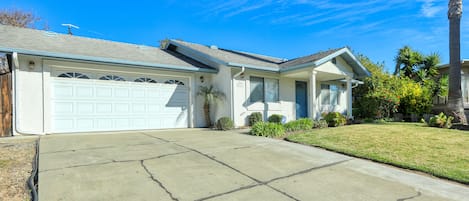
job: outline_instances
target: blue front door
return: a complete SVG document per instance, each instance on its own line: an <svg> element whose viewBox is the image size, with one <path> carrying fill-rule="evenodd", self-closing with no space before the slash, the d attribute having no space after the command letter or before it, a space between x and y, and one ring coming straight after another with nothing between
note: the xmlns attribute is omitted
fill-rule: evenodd
<svg viewBox="0 0 469 201"><path fill-rule="evenodd" d="M295 88L296 94L296 119L308 117L308 112L307 89L307 84L306 82L296 81L296 90Z"/></svg>

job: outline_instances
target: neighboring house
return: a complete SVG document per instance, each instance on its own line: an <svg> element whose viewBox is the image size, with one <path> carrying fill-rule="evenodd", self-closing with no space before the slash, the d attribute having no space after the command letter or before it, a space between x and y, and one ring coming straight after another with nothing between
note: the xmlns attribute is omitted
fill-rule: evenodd
<svg viewBox="0 0 469 201"><path fill-rule="evenodd" d="M205 125L203 114L203 98L196 95L200 86L213 85L227 96L213 108L213 120L225 116L231 117L237 127L246 125L248 116L253 112L262 112L265 118L272 114L283 114L288 121L304 117L319 118L321 112L338 111L352 118L351 110L352 90L353 86L360 82L356 80L369 75L368 71L361 65L347 48L335 49L292 60L286 60L260 55L229 50L174 40L169 41L164 49L61 34L51 32L0 25L0 53L4 53L8 59L12 76L12 86L13 132L23 134L37 134L175 128L200 127Z"/></svg>
<svg viewBox="0 0 469 201"><path fill-rule="evenodd" d="M469 60L462 60L461 73L461 87L463 99L464 107L465 109L469 109ZM443 108L447 101L447 97L434 97L434 99L435 109L438 110ZM439 70L440 74L448 74L449 72L449 64L444 64L439 66Z"/></svg>

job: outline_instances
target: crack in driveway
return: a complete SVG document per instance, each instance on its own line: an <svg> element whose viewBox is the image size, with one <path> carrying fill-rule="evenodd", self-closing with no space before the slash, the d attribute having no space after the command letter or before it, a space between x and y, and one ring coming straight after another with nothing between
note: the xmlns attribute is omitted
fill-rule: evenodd
<svg viewBox="0 0 469 201"><path fill-rule="evenodd" d="M156 144L160 144L161 143L157 143L151 142L152 143L147 143L131 144L127 144L119 146L108 146L96 147L84 148L76 149L62 150L58 151L42 152L41 155L51 154L58 153L69 152L73 152L87 150L96 150L103 149L114 148L123 147L140 146ZM162 142L161 144L163 144Z"/></svg>
<svg viewBox="0 0 469 201"><path fill-rule="evenodd" d="M409 200L413 199L422 195L423 194L419 191L417 191L417 195L412 196L398 199L395 201L400 201Z"/></svg>
<svg viewBox="0 0 469 201"><path fill-rule="evenodd" d="M145 165L144 162L144 160L140 160L140 163L142 167L143 167L146 172L154 182L158 184L168 195L172 200L177 201L178 201L178 199L174 197L172 193L161 183L163 182L161 182L154 177L154 176L148 169Z"/></svg>
<svg viewBox="0 0 469 201"><path fill-rule="evenodd" d="M263 182L239 170L231 166L224 162L219 160L214 157L207 154L201 152L195 149L176 143L172 143L178 146L182 147L197 153L207 158L224 166L254 181L258 184L260 185L264 185L272 189L273 190L278 192L294 200L298 201L300 200L287 193L278 189L267 184L263 184ZM200 199L196 199L199 200L205 200L209 198L202 198Z"/></svg>
<svg viewBox="0 0 469 201"><path fill-rule="evenodd" d="M187 153L191 151L181 151L183 152L179 152L161 155L147 158L143 159L127 160L116 160L112 159L111 161L96 163L85 164L79 165L70 166L59 168L48 169L40 171L41 172L57 171L58 170L73 168L91 166L95 166L108 164L115 163L119 163L134 162L144 160L149 160L161 158L169 156L177 155Z"/></svg>
<svg viewBox="0 0 469 201"><path fill-rule="evenodd" d="M255 184L241 187L240 188L225 192L198 199L196 200L199 201L206 200L225 195L244 190L264 185L269 187L275 190L274 187L270 186L269 183L271 183L275 181L284 179L299 175L308 173L312 171L337 165L348 161L353 160L354 159L346 159L348 160L343 160L319 166L296 172L295 173L284 176L279 177L263 182L259 182ZM298 199L290 197L291 198L295 200L299 200Z"/></svg>

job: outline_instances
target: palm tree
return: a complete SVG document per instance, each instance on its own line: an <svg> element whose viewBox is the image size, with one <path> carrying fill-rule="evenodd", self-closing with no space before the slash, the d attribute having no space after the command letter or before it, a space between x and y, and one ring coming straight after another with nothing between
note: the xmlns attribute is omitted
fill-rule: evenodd
<svg viewBox="0 0 469 201"><path fill-rule="evenodd" d="M204 106L203 106L206 124L207 128L211 126L210 109L210 105L214 103L218 100L224 99L225 96L224 93L217 90L212 86L200 86L199 92L197 94L198 96L202 96L204 99Z"/></svg>
<svg viewBox="0 0 469 201"><path fill-rule="evenodd" d="M394 75L405 76L410 78L414 78L416 75L416 71L422 63L424 59L424 56L419 52L413 50L408 46L404 46L403 48L399 49L398 54L395 58L396 64Z"/></svg>
<svg viewBox="0 0 469 201"><path fill-rule="evenodd" d="M460 22L462 14L462 0L449 0L448 8L449 30L449 45L450 57L449 80L449 88L447 110L450 113L454 114L459 120L462 124L467 125L467 121L464 112L463 101L461 87L461 71L460 48Z"/></svg>

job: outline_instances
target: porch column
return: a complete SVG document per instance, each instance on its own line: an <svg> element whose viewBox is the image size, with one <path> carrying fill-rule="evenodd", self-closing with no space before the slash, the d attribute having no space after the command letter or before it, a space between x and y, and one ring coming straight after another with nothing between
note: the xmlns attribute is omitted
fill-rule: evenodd
<svg viewBox="0 0 469 201"><path fill-rule="evenodd" d="M347 117L348 119L352 119L353 118L352 109L352 80L351 76L347 76L346 79L347 93L346 91L347 99Z"/></svg>
<svg viewBox="0 0 469 201"><path fill-rule="evenodd" d="M310 78L309 79L310 85L309 89L310 93L310 99L309 103L310 118L312 118L314 120L316 120L317 116L316 99L316 79L317 71L313 70L312 70L310 74Z"/></svg>

